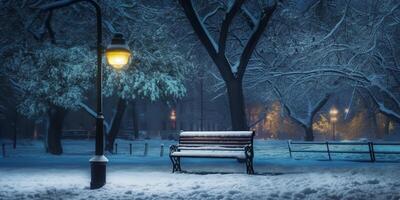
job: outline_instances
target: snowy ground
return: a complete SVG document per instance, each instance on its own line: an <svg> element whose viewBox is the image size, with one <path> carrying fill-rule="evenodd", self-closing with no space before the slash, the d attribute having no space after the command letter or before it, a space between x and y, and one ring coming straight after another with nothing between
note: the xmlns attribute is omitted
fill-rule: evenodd
<svg viewBox="0 0 400 200"><path fill-rule="evenodd" d="M318 161L314 159L325 159L325 155L315 155L308 157L304 155L298 155L302 160L289 159L286 142L282 141L256 141L255 145L256 149L255 166L256 175L245 175L245 165L232 160L204 159L183 159L182 168L187 172L179 174L172 174L169 159L166 155L171 141L150 140L133 142L133 156L129 156L128 141L118 141L118 155L106 155L110 160L108 167L108 183L104 188L97 190L88 190L90 178L88 160L92 153L93 141L75 141L69 140L64 142L64 156L53 156L43 153L42 143L37 141L33 142L26 141L15 150L7 149L7 158L0 158L0 199L258 199L367 199L400 200L400 162L380 162ZM149 156L143 156L144 142L149 142ZM164 144L164 156L160 157L160 144ZM358 159L369 159L365 156ZM337 156L338 159L347 158Z"/></svg>

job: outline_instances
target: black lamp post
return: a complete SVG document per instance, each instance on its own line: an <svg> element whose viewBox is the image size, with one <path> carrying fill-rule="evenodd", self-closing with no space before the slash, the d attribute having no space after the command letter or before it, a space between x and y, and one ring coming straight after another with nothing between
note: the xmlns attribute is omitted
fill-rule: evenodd
<svg viewBox="0 0 400 200"><path fill-rule="evenodd" d="M104 120L103 111L102 86L102 78L103 74L102 63L102 20L101 9L97 2L93 0L62 0L42 6L40 10L50 12L50 15L47 19L46 25L50 27L50 19L52 11L61 8L84 1L89 3L95 7L97 23L97 64L96 85L97 105L96 128L95 151L94 157L90 159L91 169L91 179L90 188L95 189L100 188L106 184L106 166L108 159L104 155L104 135L103 124ZM131 57L131 52L126 44L122 34L115 34L110 45L107 47L106 51L107 63L118 69L128 64Z"/></svg>

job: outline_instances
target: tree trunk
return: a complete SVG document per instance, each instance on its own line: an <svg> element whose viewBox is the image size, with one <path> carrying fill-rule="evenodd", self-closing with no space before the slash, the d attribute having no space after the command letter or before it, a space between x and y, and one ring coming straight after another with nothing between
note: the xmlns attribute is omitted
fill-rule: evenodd
<svg viewBox="0 0 400 200"><path fill-rule="evenodd" d="M327 13L328 5L328 4L326 0L320 0L318 4L317 3L316 15L317 15L319 19L321 24L325 21Z"/></svg>
<svg viewBox="0 0 400 200"><path fill-rule="evenodd" d="M378 128L378 124L377 120L376 113L370 109L369 110L368 112L370 123L371 121L370 126L371 126L370 129L370 134L369 138L372 139L377 138L381 139L382 137L382 135Z"/></svg>
<svg viewBox="0 0 400 200"><path fill-rule="evenodd" d="M18 119L17 114L16 112L15 117L13 120L13 124L12 122L13 128L13 149L16 149L17 141L17 129L18 123L17 125Z"/></svg>
<svg viewBox="0 0 400 200"><path fill-rule="evenodd" d="M49 123L50 119L50 115L47 116L49 117L44 118L43 122L44 124L44 139L43 141L46 153L48 153L49 152L48 141L49 130L50 122Z"/></svg>
<svg viewBox="0 0 400 200"><path fill-rule="evenodd" d="M200 130L203 131L204 129L203 125L204 119L204 101L203 97L204 93L203 82L203 77L204 79L203 73L202 73L200 81Z"/></svg>
<svg viewBox="0 0 400 200"><path fill-rule="evenodd" d="M227 82L226 83L228 93L228 97L230 109L231 117L232 130L237 131L245 131L249 130L247 123L245 112L244 98L243 94L242 83L240 80L234 79Z"/></svg>
<svg viewBox="0 0 400 200"><path fill-rule="evenodd" d="M307 141L314 141L313 129L311 125L311 127L307 127L305 126L303 127L305 131L305 135L304 140Z"/></svg>
<svg viewBox="0 0 400 200"><path fill-rule="evenodd" d="M390 118L389 118L385 116L384 123L384 136L386 136L390 134Z"/></svg>
<svg viewBox="0 0 400 200"><path fill-rule="evenodd" d="M63 123L67 112L68 111L63 108L58 106L51 106L51 107L48 114L49 116L49 126L47 136L47 144L48 152L52 154L59 155L63 153L62 145L61 142Z"/></svg>
<svg viewBox="0 0 400 200"><path fill-rule="evenodd" d="M126 107L126 102L124 99L120 98L118 100L116 112L112 121L110 130L107 135L106 140L106 150L112 153L115 139L119 131L121 123Z"/></svg>
<svg viewBox="0 0 400 200"><path fill-rule="evenodd" d="M220 30L218 44L215 43L203 22L200 18L191 0L178 0L195 32L201 42L214 62L226 84L228 92L231 117L232 130L238 131L243 130L248 130L248 127L245 113L245 109L242 86L242 80L251 56L257 45L276 7L276 3L272 7L264 8L257 22L252 23L254 27L252 33L244 46L235 72L232 71L232 66L226 55L227 40L232 22L241 9L242 4L246 1L234 1L223 17Z"/></svg>
<svg viewBox="0 0 400 200"><path fill-rule="evenodd" d="M136 105L136 100L133 100L132 103L132 117L133 125L134 139L138 139L139 137L139 128L138 115Z"/></svg>

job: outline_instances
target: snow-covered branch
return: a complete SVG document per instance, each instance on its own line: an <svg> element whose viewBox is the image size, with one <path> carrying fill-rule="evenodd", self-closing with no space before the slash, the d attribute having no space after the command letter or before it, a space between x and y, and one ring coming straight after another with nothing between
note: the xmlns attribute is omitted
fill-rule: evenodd
<svg viewBox="0 0 400 200"><path fill-rule="evenodd" d="M237 73L237 78L242 79L249 61L255 48L271 17L276 8L276 3L273 7L269 7L264 9L261 17L258 23L254 28L252 33L244 48L239 61Z"/></svg>
<svg viewBox="0 0 400 200"><path fill-rule="evenodd" d="M233 78L233 75L231 71L230 64L226 58L227 57L223 57L223 59L219 58L218 51L218 45L214 40L204 24L205 23L202 23L199 16L197 12L194 8L193 5L192 0L178 0L181 5L188 19L201 42L207 50L207 51L210 56L214 61L214 62L218 63L222 61L225 64L217 64L217 66L224 80L228 80Z"/></svg>
<svg viewBox="0 0 400 200"><path fill-rule="evenodd" d="M96 112L91 108L90 107L90 106L82 102L79 102L79 106L83 109L91 116L94 118L98 117L97 116L97 112ZM103 123L106 129L106 132L109 132L110 127L109 123L105 120L103 120Z"/></svg>
<svg viewBox="0 0 400 200"><path fill-rule="evenodd" d="M343 14L341 18L336 24L330 31L329 33L324 36L324 37L319 40L315 42L310 44L310 46L313 45L319 44L321 43L332 36L344 22L346 18L347 12L349 7L350 1L347 1L346 6L343 12Z"/></svg>
<svg viewBox="0 0 400 200"><path fill-rule="evenodd" d="M226 46L226 42L230 26L234 18L244 2L244 0L235 0L234 2L228 9L225 16L224 17L221 25L219 38L218 45L218 52L219 56L225 56Z"/></svg>

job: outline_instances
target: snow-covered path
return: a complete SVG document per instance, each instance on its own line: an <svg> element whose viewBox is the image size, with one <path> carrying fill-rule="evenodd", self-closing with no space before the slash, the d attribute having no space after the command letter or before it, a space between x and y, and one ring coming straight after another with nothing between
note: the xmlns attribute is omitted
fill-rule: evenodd
<svg viewBox="0 0 400 200"><path fill-rule="evenodd" d="M255 167L256 175L246 175L244 165L233 160L183 159L182 168L188 172L179 174L172 174L170 163L167 157L152 156L144 157L137 156L131 157L124 155L109 155L110 162L108 168L108 183L104 188L97 190L88 190L90 180L89 173L88 155L67 154L62 156L31 155L10 157L0 159L0 199L258 199L365 199L400 200L400 163L379 163L336 161L293 160L288 158L274 158L258 157L255 161Z"/></svg>

